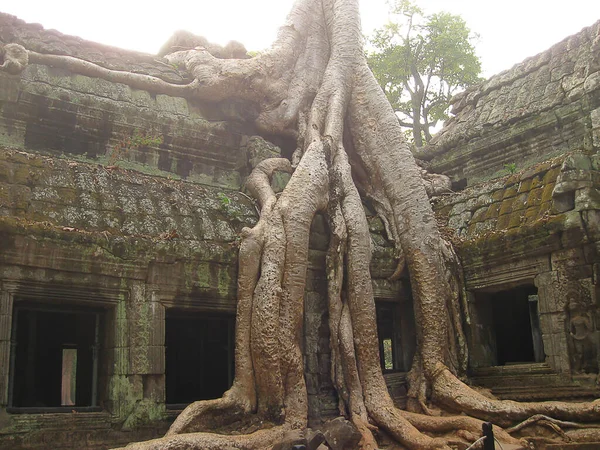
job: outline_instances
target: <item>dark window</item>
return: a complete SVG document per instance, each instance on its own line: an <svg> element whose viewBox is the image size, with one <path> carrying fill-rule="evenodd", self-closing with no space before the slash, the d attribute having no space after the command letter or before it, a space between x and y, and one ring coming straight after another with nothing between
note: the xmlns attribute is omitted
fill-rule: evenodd
<svg viewBox="0 0 600 450"><path fill-rule="evenodd" d="M206 314L171 310L166 313L166 403L172 405L190 403L197 400L219 398L231 386L233 378L233 363L234 317L230 315L211 316Z"/></svg>
<svg viewBox="0 0 600 450"><path fill-rule="evenodd" d="M412 303L408 298L402 302L380 301L376 302L377 323L379 343L380 359L382 370L387 371L406 371L410 370L416 347L416 342L414 320L414 313Z"/></svg>
<svg viewBox="0 0 600 450"><path fill-rule="evenodd" d="M98 358L98 347L100 328L100 312L83 309L70 309L65 307L47 306L38 306L24 303L15 306L12 343L13 349L11 360L11 387L9 397L9 406L29 408L68 407L83 407L96 406L96 391Z"/></svg>
<svg viewBox="0 0 600 450"><path fill-rule="evenodd" d="M477 319L474 346L471 356L474 367L520 363L543 362L545 358L539 320L537 289L533 286L522 286L517 288L490 293L478 293L474 312Z"/></svg>

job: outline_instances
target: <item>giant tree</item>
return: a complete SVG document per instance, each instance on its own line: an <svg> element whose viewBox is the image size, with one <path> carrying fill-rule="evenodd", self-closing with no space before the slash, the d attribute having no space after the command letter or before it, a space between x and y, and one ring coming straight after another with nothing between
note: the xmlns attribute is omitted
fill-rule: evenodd
<svg viewBox="0 0 600 450"><path fill-rule="evenodd" d="M397 112L401 125L411 130L415 145L419 147L431 139L432 130L439 122L448 118L448 111L452 95L463 89L480 81L481 65L472 42L474 37L462 17L443 12L427 15L418 7L407 0L397 0L392 9L392 21L376 31L370 39L371 48L368 55L368 63L393 108Z"/></svg>
<svg viewBox="0 0 600 450"><path fill-rule="evenodd" d="M136 88L214 101L235 97L254 103L260 109L254 123L263 134L293 137L298 145L291 160L280 158L261 161L247 180L247 189L260 202L260 217L253 229L243 229L239 253L238 292L235 360L236 376L232 386L220 399L194 402L177 418L164 438L132 445L136 449L175 449L270 448L289 432L307 428L308 405L303 363L303 301L307 274L309 230L316 213L327 216L330 232L327 269L333 381L340 399L340 412L351 420L362 435L360 449L377 448L373 430L379 427L408 448L449 448L450 442L475 440L485 419L504 427L541 413L559 420L590 422L600 419L599 403L520 403L494 400L479 394L460 380L466 361L456 260L452 249L440 234L419 169L407 145L396 116L367 65L362 47L358 0L297 0L271 49L251 59L220 59L200 47L167 55L169 62L185 67L194 81L179 86L145 75L110 70L76 58L42 54L8 45L4 48L5 60L14 58L13 68L28 62L60 66L82 74L127 83ZM370 236L361 198L368 198L384 221L389 235L398 249L399 266L408 269L414 298L418 346L410 377L410 412L395 407L388 393L379 363L375 310L369 266L371 254ZM292 172L291 179L279 197L274 194L268 180L275 171ZM506 442L519 442L501 429L497 437ZM431 404L451 414L432 415ZM237 433L223 433L233 426Z"/></svg>

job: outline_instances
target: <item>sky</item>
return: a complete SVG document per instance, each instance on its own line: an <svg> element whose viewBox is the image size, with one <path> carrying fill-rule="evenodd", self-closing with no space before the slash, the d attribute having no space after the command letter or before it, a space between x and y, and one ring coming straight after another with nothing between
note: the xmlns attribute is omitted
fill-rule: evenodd
<svg viewBox="0 0 600 450"><path fill-rule="evenodd" d="M207 37L210 41L223 44L230 40L239 40L250 50L260 50L269 47L294 0L196 0L192 2L177 0L169 1L109 0L92 1L76 0L4 0L0 5L0 11L14 15L28 22L41 23L44 27L105 44L154 54L176 29L184 29ZM600 0L416 0L427 13L445 11L462 16L470 28L479 35L476 45L477 54L481 57L484 77L488 77L546 49L570 35L600 20ZM388 21L386 0L360 0L363 31L367 35Z"/></svg>

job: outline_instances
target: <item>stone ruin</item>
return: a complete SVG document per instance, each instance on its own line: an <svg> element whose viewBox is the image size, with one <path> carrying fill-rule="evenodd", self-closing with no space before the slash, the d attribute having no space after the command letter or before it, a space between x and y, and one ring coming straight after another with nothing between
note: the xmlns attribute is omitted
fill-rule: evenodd
<svg viewBox="0 0 600 450"><path fill-rule="evenodd" d="M254 204L242 191L245 177L256 163L268 156L291 156L293 142L257 137L251 121L255 113L248 105L233 102L213 103L155 94L49 66L31 64L20 76L0 71L0 449L102 449L160 436L185 405L194 400L219 397L232 381L238 233L258 220ZM503 399L528 400L565 399L586 400L598 397L600 315L600 22L453 98L453 117L428 146L415 152L429 170L451 177L452 189L432 199L439 222L456 247L464 268L468 317L464 317L469 343L469 381ZM377 307L381 362L390 391L399 405L406 402L406 372L410 369L416 338L408 279L393 280L394 253L381 220L367 206L374 252L371 270ZM313 427L339 413L329 373L329 339L324 266L327 237L325 220L318 216L313 221L310 256L311 264L305 300L305 352L310 421ZM178 70L158 57L99 45L0 14L0 44L17 43L37 52L76 56L109 68L157 76L171 82L184 82ZM273 181L280 190L287 180L283 174Z"/></svg>

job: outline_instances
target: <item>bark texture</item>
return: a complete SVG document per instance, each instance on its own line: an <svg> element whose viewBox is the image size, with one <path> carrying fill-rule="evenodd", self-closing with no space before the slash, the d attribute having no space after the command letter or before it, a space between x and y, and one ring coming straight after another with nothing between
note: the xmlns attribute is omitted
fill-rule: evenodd
<svg viewBox="0 0 600 450"><path fill-rule="evenodd" d="M239 256L238 301L235 360L236 377L232 387L221 399L197 402L189 406L177 419L164 438L127 447L134 449L270 448L290 434L306 430L308 409L301 347L303 339L303 299L305 290L310 226L316 212L326 215L331 233L327 266L333 381L338 393L340 413L350 419L361 433L360 449L377 449L374 431L382 428L398 442L410 449L464 448L480 436L482 420L509 427L541 413L543 419L534 419L512 429L516 432L542 420L558 426L600 420L600 403L522 403L492 400L477 393L460 380L466 368L467 354L463 330L465 309L461 299L460 267L451 246L440 235L429 200L422 172L404 140L396 116L365 62L357 0L297 0L271 50L251 59L220 59L201 48L166 55L171 62L186 66L194 81L187 85L173 85L150 76L109 70L75 58L28 52L29 63L59 65L79 73L125 83L148 90L215 101L235 97L255 103L261 111L255 123L263 133L293 136L298 144L292 160L270 159L261 162L247 180L247 189L258 201L262 212L255 228L243 230ZM395 408L389 396L380 366L374 301L370 274L371 242L361 197L369 199L382 218L399 255L396 276L407 267L413 291L418 346L410 378L409 412ZM269 184L275 170L294 173L282 194L276 197ZM220 429L235 422L242 428L259 430L243 435L217 434ZM517 444L521 441L499 429L496 436L503 442Z"/></svg>

